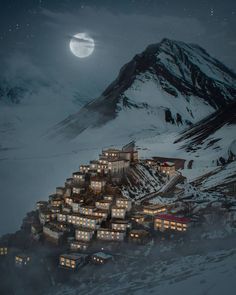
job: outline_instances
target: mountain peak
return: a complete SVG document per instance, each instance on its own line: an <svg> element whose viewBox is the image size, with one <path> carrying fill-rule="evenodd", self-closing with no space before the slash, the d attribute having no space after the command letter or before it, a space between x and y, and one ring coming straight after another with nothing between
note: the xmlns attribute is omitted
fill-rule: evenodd
<svg viewBox="0 0 236 295"><path fill-rule="evenodd" d="M78 127L77 132L81 132L88 127L92 127L100 125L114 119L122 113L129 111L133 113L139 113L143 112L143 118L147 114L150 119L146 121L152 126L157 126L158 129L182 128L189 124L194 123L236 99L236 75L220 62L212 57L203 49L200 46L164 38L160 43L152 44L147 47L142 53L135 55L133 59L122 67L117 78L105 90L100 97L87 105L77 114L63 122L57 127L69 129L72 127L72 133L76 132L77 125ZM89 116L89 122L87 125L87 118ZM86 120L82 120L84 115Z"/></svg>

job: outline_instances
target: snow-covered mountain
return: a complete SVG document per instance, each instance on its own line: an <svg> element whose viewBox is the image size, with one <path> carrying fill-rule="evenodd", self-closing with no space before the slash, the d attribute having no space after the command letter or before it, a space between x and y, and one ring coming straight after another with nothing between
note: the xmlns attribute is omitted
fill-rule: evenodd
<svg viewBox="0 0 236 295"><path fill-rule="evenodd" d="M85 106L77 113L68 117L68 118L57 125L54 131L58 134L62 134L69 138L74 138L86 129L100 126L112 121L113 128L122 130L129 137L137 139L141 136L167 132L175 130L180 130L202 119L216 110L233 101L236 96L236 75L219 61L213 58L203 49L196 45L164 39L160 43L148 46L145 51L135 56L130 62L123 66L116 80L103 92L101 96Z"/></svg>
<svg viewBox="0 0 236 295"><path fill-rule="evenodd" d="M236 128L236 102L227 105L195 124L190 128L184 131L176 142L182 144L181 148L185 150L191 155L191 154L198 157L204 157L204 155L209 154L213 155L215 159L221 164L225 164L228 160L232 160L235 156Z"/></svg>

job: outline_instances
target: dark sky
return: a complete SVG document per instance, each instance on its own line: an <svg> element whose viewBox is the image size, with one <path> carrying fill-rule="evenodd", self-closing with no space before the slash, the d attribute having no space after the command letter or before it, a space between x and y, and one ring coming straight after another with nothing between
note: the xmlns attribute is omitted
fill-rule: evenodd
<svg viewBox="0 0 236 295"><path fill-rule="evenodd" d="M160 0L93 0L89 1L71 0L0 0L0 60L2 67L1 75L12 78L25 77L29 79L42 79L77 88L84 96L96 96L115 78L121 66L128 61L137 53L143 50L148 44L158 42L165 37L199 44L211 54L219 59L232 69L236 70L236 0L200 0L196 1L188 0L172 0L168 1ZM69 36L79 32L85 32L95 39L96 45L94 53L86 59L79 59L72 55L69 49Z"/></svg>

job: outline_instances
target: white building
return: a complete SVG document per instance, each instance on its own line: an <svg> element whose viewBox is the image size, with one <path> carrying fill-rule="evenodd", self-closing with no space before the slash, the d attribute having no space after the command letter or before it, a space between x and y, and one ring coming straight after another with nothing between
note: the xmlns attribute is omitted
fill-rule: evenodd
<svg viewBox="0 0 236 295"><path fill-rule="evenodd" d="M100 217L95 216L83 215L76 213L70 213L72 214L68 214L67 221L67 222L75 225L78 226L86 228L96 229L100 227L100 223L102 222L102 218Z"/></svg>
<svg viewBox="0 0 236 295"><path fill-rule="evenodd" d="M74 172L73 174L73 178L74 182L79 183L84 183L85 181L85 174L79 171L80 172Z"/></svg>
<svg viewBox="0 0 236 295"><path fill-rule="evenodd" d="M110 210L110 209L112 202L111 200L98 200L100 201L96 201L95 206L99 209L106 210Z"/></svg>
<svg viewBox="0 0 236 295"><path fill-rule="evenodd" d="M104 188L106 184L106 180L103 178L96 177L92 177L91 179L90 186L92 190L96 193L98 193L102 192L102 191Z"/></svg>
<svg viewBox="0 0 236 295"><path fill-rule="evenodd" d="M112 220L111 225L112 225L112 229L114 230L121 231L126 231L129 227L130 229L131 225L128 220Z"/></svg>
<svg viewBox="0 0 236 295"><path fill-rule="evenodd" d="M97 238L101 240L118 241L123 241L125 237L125 232L107 228L99 228L97 231Z"/></svg>
<svg viewBox="0 0 236 295"><path fill-rule="evenodd" d="M59 262L60 267L66 268L69 269L76 270L78 267L83 265L85 261L85 256L77 253L72 253L70 254L64 254L60 255Z"/></svg>
<svg viewBox="0 0 236 295"><path fill-rule="evenodd" d="M116 206L120 208L126 208L127 211L130 211L132 207L132 201L124 197L118 197L120 198L116 198Z"/></svg>
<svg viewBox="0 0 236 295"><path fill-rule="evenodd" d="M127 209L126 208L116 207L118 206L114 206L112 207L111 216L112 218L117 219L115 218L121 219L125 219Z"/></svg>
<svg viewBox="0 0 236 295"><path fill-rule="evenodd" d="M43 226L43 231L44 237L56 243L59 243L59 240L63 237L64 233L65 232L61 231L57 228L49 224L47 224Z"/></svg>
<svg viewBox="0 0 236 295"><path fill-rule="evenodd" d="M64 212L65 213L61 212L59 213L57 213L57 221L60 222L67 222L67 217L68 213Z"/></svg>
<svg viewBox="0 0 236 295"><path fill-rule="evenodd" d="M87 241L87 242L91 240L92 239L95 232L93 231L95 230L83 228L77 228L75 232L75 238L76 240Z"/></svg>
<svg viewBox="0 0 236 295"><path fill-rule="evenodd" d="M78 240L80 241L75 240L73 241L71 241L70 244L70 249L76 251L84 251L88 249L89 245L89 243L84 241Z"/></svg>
<svg viewBox="0 0 236 295"><path fill-rule="evenodd" d="M96 208L95 206L85 205L81 205L79 209L79 213L80 213L84 215L92 215Z"/></svg>
<svg viewBox="0 0 236 295"><path fill-rule="evenodd" d="M39 214L39 219L41 224L44 224L50 221L51 219L51 211L47 210L42 210L44 211L40 211Z"/></svg>
<svg viewBox="0 0 236 295"><path fill-rule="evenodd" d="M111 173L112 174L120 174L124 172L130 165L130 162L128 160L124 160L119 159L115 160L109 160L108 163L108 169Z"/></svg>

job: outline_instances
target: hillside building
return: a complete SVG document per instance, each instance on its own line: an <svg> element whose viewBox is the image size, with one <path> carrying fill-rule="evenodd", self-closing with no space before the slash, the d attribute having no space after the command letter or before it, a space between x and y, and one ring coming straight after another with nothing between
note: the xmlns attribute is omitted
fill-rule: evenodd
<svg viewBox="0 0 236 295"><path fill-rule="evenodd" d="M144 215L140 214L134 214L136 215L132 215L131 218L132 221L139 224L144 224L145 219Z"/></svg>
<svg viewBox="0 0 236 295"><path fill-rule="evenodd" d="M149 237L149 232L145 230L141 229L134 229L129 232L129 240L133 242L139 243L141 244L147 242L147 241Z"/></svg>
<svg viewBox="0 0 236 295"><path fill-rule="evenodd" d="M47 208L48 204L48 202L46 201L38 201L36 204L36 209L39 210L45 210Z"/></svg>
<svg viewBox="0 0 236 295"><path fill-rule="evenodd" d="M0 256L6 256L8 253L8 247L5 245L0 245Z"/></svg>
<svg viewBox="0 0 236 295"><path fill-rule="evenodd" d="M88 173L90 169L90 165L80 165L80 172L84 173Z"/></svg>
<svg viewBox="0 0 236 295"><path fill-rule="evenodd" d="M94 193L98 194L102 192L106 184L106 180L103 178L95 176L96 177L92 177L90 183L90 187L93 191Z"/></svg>
<svg viewBox="0 0 236 295"><path fill-rule="evenodd" d="M31 260L31 257L29 255L23 254L17 254L15 257L15 266L18 267L24 267L30 264Z"/></svg>
<svg viewBox="0 0 236 295"><path fill-rule="evenodd" d="M107 228L99 228L97 231L97 239L111 241L123 241L125 237L125 232Z"/></svg>
<svg viewBox="0 0 236 295"><path fill-rule="evenodd" d="M106 210L110 210L110 209L112 202L111 200L107 200L103 199L104 200L100 200L95 202L95 206L99 209Z"/></svg>
<svg viewBox="0 0 236 295"><path fill-rule="evenodd" d="M172 162L164 162L160 164L160 168L159 168L161 173L168 175L170 175L170 176L174 174L175 174L176 169L175 168L175 164Z"/></svg>
<svg viewBox="0 0 236 295"><path fill-rule="evenodd" d="M86 251L88 249L89 245L89 243L85 241L79 240L74 240L70 242L70 249L74 251Z"/></svg>
<svg viewBox="0 0 236 295"><path fill-rule="evenodd" d="M52 221L51 211L47 209L48 210L43 210L39 212L39 219L41 224L44 224L50 221L51 219Z"/></svg>
<svg viewBox="0 0 236 295"><path fill-rule="evenodd" d="M190 225L191 221L189 218L181 217L176 216L168 214L160 214L156 216L154 222L154 229L162 231L169 230L183 232L187 230L187 229Z"/></svg>
<svg viewBox="0 0 236 295"><path fill-rule="evenodd" d="M92 215L96 208L95 206L87 205L81 205L79 208L79 213L85 215Z"/></svg>
<svg viewBox="0 0 236 295"><path fill-rule="evenodd" d="M65 192L65 187L56 187L56 195L63 196Z"/></svg>
<svg viewBox="0 0 236 295"><path fill-rule="evenodd" d="M113 230L122 231L126 232L125 231L129 228L132 226L131 225L129 221L127 220L122 220L118 219L116 220L112 220L111 222L111 226Z"/></svg>
<svg viewBox="0 0 236 295"><path fill-rule="evenodd" d="M125 211L130 211L132 207L132 201L130 199L123 197L120 197L116 198L116 207L120 208L124 208L127 210Z"/></svg>
<svg viewBox="0 0 236 295"><path fill-rule="evenodd" d="M128 210L124 207L123 208L121 207L113 206L111 210L111 217L115 219L125 219L126 215L126 211Z"/></svg>
<svg viewBox="0 0 236 295"><path fill-rule="evenodd" d="M100 227L100 223L102 222L102 218L97 216L83 215L75 213L71 213L67 215L67 222L76 226L80 226L81 227L94 229L94 230Z"/></svg>
<svg viewBox="0 0 236 295"><path fill-rule="evenodd" d="M73 181L77 183L83 184L85 181L85 175L84 173L79 171L80 172L74 172L73 175Z"/></svg>
<svg viewBox="0 0 236 295"><path fill-rule="evenodd" d="M70 253L72 254L64 254L60 255L59 262L59 266L67 269L74 270L78 269L81 266L85 263L85 256L80 254L74 253Z"/></svg>
<svg viewBox="0 0 236 295"><path fill-rule="evenodd" d="M92 239L95 232L94 230L86 228L77 228L75 232L75 239L78 240L82 241L86 241L87 242L92 240L90 239Z"/></svg>
<svg viewBox="0 0 236 295"><path fill-rule="evenodd" d="M46 240L47 239L49 241L58 245L61 241L64 235L64 231L61 230L56 227L55 225L51 224L47 224L43 226L43 234Z"/></svg>
<svg viewBox="0 0 236 295"><path fill-rule="evenodd" d="M144 214L153 216L159 213L163 213L167 211L167 208L165 206L156 204L152 204L148 205L144 205L143 208L143 212Z"/></svg>
<svg viewBox="0 0 236 295"><path fill-rule="evenodd" d="M91 257L91 262L94 264L104 264L111 260L112 260L112 255L107 254L102 252L97 252L99 253L94 253Z"/></svg>

